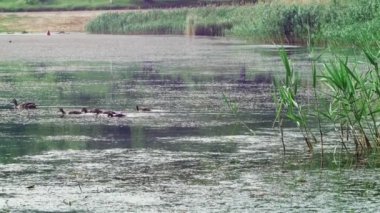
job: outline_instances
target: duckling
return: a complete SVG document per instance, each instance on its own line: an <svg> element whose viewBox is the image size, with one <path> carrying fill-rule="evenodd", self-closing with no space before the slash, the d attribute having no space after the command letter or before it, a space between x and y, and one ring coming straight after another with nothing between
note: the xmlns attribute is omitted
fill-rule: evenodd
<svg viewBox="0 0 380 213"><path fill-rule="evenodd" d="M102 110L101 110L97 108L93 109L94 110L89 110L86 108L82 108L81 112L86 113L96 113L97 114L102 113Z"/></svg>
<svg viewBox="0 0 380 213"><path fill-rule="evenodd" d="M88 109L84 107L84 108L81 109L81 112L84 113L98 113L102 111L98 109L97 108L93 110L88 110Z"/></svg>
<svg viewBox="0 0 380 213"><path fill-rule="evenodd" d="M14 104L16 109L36 109L37 107L35 103L31 102L27 102L20 104L18 104L16 99L13 99L12 102Z"/></svg>
<svg viewBox="0 0 380 213"><path fill-rule="evenodd" d="M152 111L151 110L150 108L142 107L142 108L137 105L136 106L136 110L139 111L146 111L144 112L148 111Z"/></svg>
<svg viewBox="0 0 380 213"><path fill-rule="evenodd" d="M59 111L63 114L61 115L70 114L82 114L82 112L80 111L70 111L67 113L62 109L64 108L59 108Z"/></svg>
<svg viewBox="0 0 380 213"><path fill-rule="evenodd" d="M119 117L117 118L124 117L127 115L121 113L117 113L112 115L114 116L112 117Z"/></svg>
<svg viewBox="0 0 380 213"><path fill-rule="evenodd" d="M121 118L119 117L123 117L127 116L121 113L110 113L112 112L108 113L108 117L114 117Z"/></svg>
<svg viewBox="0 0 380 213"><path fill-rule="evenodd" d="M102 111L99 113L108 114L108 115L111 114L113 115L118 114L116 112L108 110L109 111Z"/></svg>
<svg viewBox="0 0 380 213"><path fill-rule="evenodd" d="M82 108L80 112L84 114L82 115L94 116L98 116L102 111L98 109L97 108L92 110L88 110L88 109L84 107L85 108Z"/></svg>
<svg viewBox="0 0 380 213"><path fill-rule="evenodd" d="M89 111L91 113L102 113L102 110L101 110L97 108L94 109Z"/></svg>
<svg viewBox="0 0 380 213"><path fill-rule="evenodd" d="M101 110L98 108L96 108L92 110L87 110L86 108L82 108L82 112L87 113L93 113L97 115L95 116L99 116L103 117L101 116L113 117L114 113L115 114L117 113L113 111L105 111Z"/></svg>

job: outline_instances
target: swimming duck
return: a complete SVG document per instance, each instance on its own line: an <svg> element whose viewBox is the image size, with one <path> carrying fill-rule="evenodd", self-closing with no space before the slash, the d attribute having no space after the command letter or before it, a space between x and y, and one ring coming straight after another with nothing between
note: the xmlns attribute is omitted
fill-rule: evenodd
<svg viewBox="0 0 380 213"><path fill-rule="evenodd" d="M102 110L101 110L97 108L94 109L89 111L91 113L98 113L96 114L101 113L102 113Z"/></svg>
<svg viewBox="0 0 380 213"><path fill-rule="evenodd" d="M88 113L89 112L87 108L83 108L82 107L81 112L86 113Z"/></svg>
<svg viewBox="0 0 380 213"><path fill-rule="evenodd" d="M84 107L84 108L81 109L81 112L84 113L94 113L99 114L97 113L102 113L102 111L100 109L96 108L92 110L88 110L88 109Z"/></svg>
<svg viewBox="0 0 380 213"><path fill-rule="evenodd" d="M59 108L59 111L63 114L61 115L70 114L82 114L82 112L80 111L70 111L67 113L62 109L64 108Z"/></svg>
<svg viewBox="0 0 380 213"><path fill-rule="evenodd" d="M86 110L86 113L97 113L95 114L103 113L103 111L98 108L92 109L94 110L88 110L88 112L86 108L81 109L84 110L82 109Z"/></svg>
<svg viewBox="0 0 380 213"><path fill-rule="evenodd" d="M118 114L116 112L108 110L109 111L102 111L99 113L107 114L112 114L113 115Z"/></svg>
<svg viewBox="0 0 380 213"><path fill-rule="evenodd" d="M112 115L116 114L116 112L108 110L106 111L101 110L97 108L94 109L87 112L94 113L96 113L96 115L101 115L99 114L107 115L108 117L112 117L108 115Z"/></svg>
<svg viewBox="0 0 380 213"><path fill-rule="evenodd" d="M136 110L139 111L151 111L151 109L149 108L143 107L139 107L137 104L136 106Z"/></svg>
<svg viewBox="0 0 380 213"><path fill-rule="evenodd" d="M20 104L18 104L16 99L13 99L12 102L14 104L16 109L36 109L37 107L35 103L31 102L27 102Z"/></svg>
<svg viewBox="0 0 380 213"><path fill-rule="evenodd" d="M92 109L88 109L84 107L85 108L82 108L80 112L84 114L85 115L93 116L97 116L102 113L102 110L98 109L99 108Z"/></svg>
<svg viewBox="0 0 380 213"><path fill-rule="evenodd" d="M92 109L94 110L89 110L86 108L82 108L81 112L86 113L94 113L98 116L100 115L104 115L108 117L114 117L114 115L116 115L115 117L123 117L121 116L116 114L119 114L113 111L107 110L108 111L103 111L98 108Z"/></svg>
<svg viewBox="0 0 380 213"><path fill-rule="evenodd" d="M121 118L119 117L123 117L127 116L121 113L108 113L108 117L116 117Z"/></svg>

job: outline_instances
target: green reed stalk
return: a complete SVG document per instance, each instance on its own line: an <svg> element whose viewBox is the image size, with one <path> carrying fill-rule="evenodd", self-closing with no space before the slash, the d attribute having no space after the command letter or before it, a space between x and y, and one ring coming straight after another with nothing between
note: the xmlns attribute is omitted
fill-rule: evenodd
<svg viewBox="0 0 380 213"><path fill-rule="evenodd" d="M317 141L314 135L310 129L308 125L307 113L303 109L302 104L298 103L296 98L298 94L298 89L300 85L300 78L298 73L294 71L285 51L281 51L280 55L285 68L286 73L284 82L281 82L275 79L275 99L278 99L275 101L276 105L276 115L275 122L282 123L282 113L286 112L286 117L295 123L301 132L308 147L310 152L314 148L310 140Z"/></svg>
<svg viewBox="0 0 380 213"><path fill-rule="evenodd" d="M364 55L368 59L369 63L367 70L358 69L365 67L361 64L352 65L348 63L348 59L338 59L334 62L326 63L319 75L315 64L312 62L312 85L314 101L310 104L306 105L302 103L302 99L298 100L298 91L301 84L298 74L294 71L290 62L286 54L282 51L280 55L285 67L285 77L283 81L276 79L274 82L275 93L274 98L276 106L276 117L274 121L282 124L283 116L297 124L310 150L312 150L312 141L318 142L308 124L310 118L316 118L317 122L317 126L321 143L321 167L323 167L324 148L325 140L324 142L323 124L332 123L335 127L339 124L338 132L343 149L349 152L347 144L353 142L357 159L372 151L374 147L380 145L379 121L380 113L380 73L378 63L380 56L380 52L374 54L369 50L364 50ZM310 112L306 109L315 109ZM281 124L280 129L283 128Z"/></svg>
<svg viewBox="0 0 380 213"><path fill-rule="evenodd" d="M323 137L323 133L321 123L320 107L318 94L317 93L317 71L315 63L313 61L312 65L312 69L313 87L313 92L316 103L317 110L316 111L317 115L318 127L320 135L321 149L321 168L323 168L324 149L323 145L324 145Z"/></svg>
<svg viewBox="0 0 380 213"><path fill-rule="evenodd" d="M242 121L238 118L239 108L237 103L235 102L234 102L223 93L222 95L223 97L224 102L235 117L240 124L245 128L252 134L254 135L255 133L246 123Z"/></svg>
<svg viewBox="0 0 380 213"><path fill-rule="evenodd" d="M280 137L283 149L283 153L285 156L286 152L286 148L284 139L283 128L283 124L282 109L282 103L279 102L282 101L278 98L277 97L277 92L276 94L277 89L275 88L279 88L279 82L278 84L276 77L273 82L274 84L274 91L272 92L273 96L273 99L275 103L276 109L276 118L274 122L273 123L272 128L274 128L277 120L278 122L278 126L280 133Z"/></svg>
<svg viewBox="0 0 380 213"><path fill-rule="evenodd" d="M350 69L347 64L349 62L347 60L338 60L338 65L334 64L329 66L325 64L325 71L322 76L322 79L327 86L331 89L333 102L336 103L337 111L341 113L340 118L343 123L348 123L353 133L355 145L357 147L356 151L359 152L359 148L363 147L365 149L372 149L365 129L372 126L364 126L362 122L365 122L365 115L367 111L367 105L368 101L365 90L364 83L367 80L355 70ZM365 144L361 144L362 140Z"/></svg>
<svg viewBox="0 0 380 213"><path fill-rule="evenodd" d="M364 49L363 51L366 57L370 63L374 68L374 74L369 73L369 78L372 79L372 84L370 88L366 91L366 95L368 99L373 100L378 100L379 97L380 99L380 76L378 63L377 61L380 55L380 51L375 55L371 53L369 49ZM379 112L379 109L373 109L372 105L374 101L372 101L368 104L369 114L370 116L372 121L375 133L377 143L379 142L380 134L379 135L378 125L375 116L375 114Z"/></svg>

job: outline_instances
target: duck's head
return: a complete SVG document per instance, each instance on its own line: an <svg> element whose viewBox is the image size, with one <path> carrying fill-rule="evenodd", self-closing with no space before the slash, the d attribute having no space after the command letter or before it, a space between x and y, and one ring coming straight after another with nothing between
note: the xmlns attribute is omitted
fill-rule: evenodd
<svg viewBox="0 0 380 213"><path fill-rule="evenodd" d="M83 108L82 107L81 112L85 113L89 113L88 112L87 108Z"/></svg>
<svg viewBox="0 0 380 213"><path fill-rule="evenodd" d="M63 108L59 108L59 112L62 112L60 113L65 114L65 110L64 112Z"/></svg>
<svg viewBox="0 0 380 213"><path fill-rule="evenodd" d="M16 105L17 107L18 103L17 105L17 101L18 100L14 99L10 102Z"/></svg>

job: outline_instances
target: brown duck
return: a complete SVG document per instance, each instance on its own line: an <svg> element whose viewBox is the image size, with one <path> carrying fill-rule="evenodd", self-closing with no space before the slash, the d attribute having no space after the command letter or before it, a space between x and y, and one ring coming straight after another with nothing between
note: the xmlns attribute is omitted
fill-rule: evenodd
<svg viewBox="0 0 380 213"><path fill-rule="evenodd" d="M94 110L89 110L86 108L82 108L81 112L86 113L96 113L96 115L103 114L108 116L106 117L125 117L125 115L121 113L117 113L113 111L107 110L108 111L103 111L97 108L93 109Z"/></svg>
<svg viewBox="0 0 380 213"><path fill-rule="evenodd" d="M35 103L31 102L27 102L19 104L18 103L16 99L13 99L12 102L15 106L16 109L36 109L37 107Z"/></svg>
<svg viewBox="0 0 380 213"><path fill-rule="evenodd" d="M143 111L148 112L146 111L151 111L151 109L146 107L139 107L137 104L136 106L136 110L139 111Z"/></svg>
<svg viewBox="0 0 380 213"><path fill-rule="evenodd" d="M97 114L102 113L102 110L101 110L97 108L93 109L94 110L89 110L86 108L82 108L81 111L83 113L96 113Z"/></svg>
<svg viewBox="0 0 380 213"><path fill-rule="evenodd" d="M70 114L82 114L82 112L80 111L70 111L66 113L63 109L64 108L59 108L59 111L63 114L61 115Z"/></svg>
<svg viewBox="0 0 380 213"><path fill-rule="evenodd" d="M110 113L112 112L106 114L108 114L108 117L114 117L121 118L119 117L123 117L127 116L121 113Z"/></svg>

